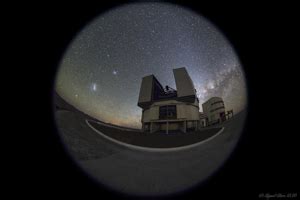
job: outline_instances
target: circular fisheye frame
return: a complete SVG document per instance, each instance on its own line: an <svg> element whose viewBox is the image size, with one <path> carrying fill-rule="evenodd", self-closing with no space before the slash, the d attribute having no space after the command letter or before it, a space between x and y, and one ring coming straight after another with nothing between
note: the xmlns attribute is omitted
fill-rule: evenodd
<svg viewBox="0 0 300 200"><path fill-rule="evenodd" d="M150 3L132 3L117 7L99 16L82 29L69 46L60 64L56 77L54 92L55 118L59 133L65 146L78 165L89 175L106 187L122 194L145 196L159 196L175 194L193 188L205 180L221 167L236 145L242 131L247 111L247 92L245 79L241 64L233 48L224 36L210 21L186 8L172 4L152 2Z"/></svg>

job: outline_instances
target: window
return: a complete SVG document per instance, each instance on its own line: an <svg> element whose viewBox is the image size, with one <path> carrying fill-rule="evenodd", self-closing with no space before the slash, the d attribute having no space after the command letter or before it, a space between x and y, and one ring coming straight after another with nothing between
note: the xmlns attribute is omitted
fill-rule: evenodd
<svg viewBox="0 0 300 200"><path fill-rule="evenodd" d="M167 106L161 106L159 109L159 119L175 119L177 118L176 105L169 105Z"/></svg>

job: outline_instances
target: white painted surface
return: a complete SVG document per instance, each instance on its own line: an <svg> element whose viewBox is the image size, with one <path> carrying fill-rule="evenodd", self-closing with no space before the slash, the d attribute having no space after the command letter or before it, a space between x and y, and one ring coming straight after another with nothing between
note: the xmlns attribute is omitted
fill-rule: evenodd
<svg viewBox="0 0 300 200"><path fill-rule="evenodd" d="M98 130L93 127L88 121L89 120L85 120L88 126L93 130L106 139L111 141L117 144L128 148L134 150L138 151L157 152L164 152L179 151L187 149L196 147L205 143L208 142L216 137L224 131L224 127L216 134L211 137L207 138L206 140L200 141L200 142L184 146L171 148L152 148L139 146L126 143L120 141L110 137L102 133Z"/></svg>

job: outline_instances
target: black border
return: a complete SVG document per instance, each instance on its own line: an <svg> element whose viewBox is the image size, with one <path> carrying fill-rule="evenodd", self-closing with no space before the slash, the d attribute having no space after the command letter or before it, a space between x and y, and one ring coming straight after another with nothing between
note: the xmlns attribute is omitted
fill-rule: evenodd
<svg viewBox="0 0 300 200"><path fill-rule="evenodd" d="M294 181L298 170L296 162L296 141L293 120L295 115L289 111L291 104L290 100L296 92L290 86L294 83L289 80L296 80L292 74L291 67L284 61L292 55L286 52L292 49L284 44L291 42L289 37L292 30L288 28L295 26L292 7L274 3L254 3L244 2L231 4L227 3L213 2L207 3L191 1L172 1L200 13L222 30L237 52L244 69L248 87L248 115L243 135L237 147L225 165L205 182L187 193L170 197L174 199L218 199L223 198L236 199L258 199L260 193L293 193L297 191ZM20 175L18 179L10 179L14 184L12 191L17 191L23 195L28 194L34 197L51 197L116 199L126 199L130 197L117 194L104 188L100 188L88 177L83 174L67 155L57 135L53 117L52 91L56 69L64 52L78 31L93 18L113 7L127 2L110 2L106 1L95 3L72 2L72 4L55 3L15 5L6 16L11 16L12 32L16 41L22 40L13 50L21 52L25 58L20 60L20 64L14 67L18 72L18 81L24 84L18 93L11 96L14 104L19 105L21 100L25 109L22 113L21 133L27 133L25 139L17 150L18 154L16 168ZM24 59L29 60L27 64Z"/></svg>

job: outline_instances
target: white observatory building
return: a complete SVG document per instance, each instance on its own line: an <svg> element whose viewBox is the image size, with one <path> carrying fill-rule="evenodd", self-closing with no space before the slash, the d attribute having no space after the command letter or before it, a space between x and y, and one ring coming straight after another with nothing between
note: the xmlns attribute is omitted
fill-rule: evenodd
<svg viewBox="0 0 300 200"><path fill-rule="evenodd" d="M225 121L226 119L225 107L223 99L219 97L212 97L204 103L202 104L203 112L204 113L206 114L206 123L209 125L213 125Z"/></svg>
<svg viewBox="0 0 300 200"><path fill-rule="evenodd" d="M154 75L151 75L143 77L140 90L138 102L138 106L142 108L142 119L141 119L143 131L153 133L153 132L162 131L169 133L169 131L181 130L182 132L186 132L190 130L198 130L200 127L199 101L196 95L196 90L192 81L185 68L178 68L173 70L176 86L176 90L167 86L164 88L159 82Z"/></svg>

